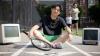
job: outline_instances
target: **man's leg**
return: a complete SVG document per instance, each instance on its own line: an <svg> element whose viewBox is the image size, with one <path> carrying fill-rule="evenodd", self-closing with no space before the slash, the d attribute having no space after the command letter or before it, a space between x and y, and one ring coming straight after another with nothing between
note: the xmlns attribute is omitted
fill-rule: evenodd
<svg viewBox="0 0 100 56"><path fill-rule="evenodd" d="M70 41L70 35L66 32L65 32L61 34L57 39L52 42L53 44L53 48L62 49L63 48L62 45L64 43L67 41Z"/></svg>
<svg viewBox="0 0 100 56"><path fill-rule="evenodd" d="M41 33L39 30L35 30L33 33L34 37L37 39L43 40L44 41L51 45L51 42L46 39Z"/></svg>
<svg viewBox="0 0 100 56"><path fill-rule="evenodd" d="M51 43L59 43L59 42L63 43L67 41L70 41L70 36L67 32L63 32L58 38L59 39L57 39Z"/></svg>

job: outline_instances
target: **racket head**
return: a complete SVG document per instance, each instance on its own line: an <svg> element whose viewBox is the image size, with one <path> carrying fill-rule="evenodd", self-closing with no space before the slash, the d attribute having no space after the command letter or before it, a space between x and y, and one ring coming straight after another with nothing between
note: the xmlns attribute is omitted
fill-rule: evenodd
<svg viewBox="0 0 100 56"><path fill-rule="evenodd" d="M51 50L52 46L51 48L51 45L41 40L40 40L34 39L36 40L31 40L32 45L37 48L44 51L48 51Z"/></svg>
<svg viewBox="0 0 100 56"><path fill-rule="evenodd" d="M24 31L21 31L25 34L26 34L31 41L32 45L38 49L45 51L47 51L51 50L52 46L51 48L51 45L43 41L38 39L34 39L34 40L31 38L30 38L28 33Z"/></svg>

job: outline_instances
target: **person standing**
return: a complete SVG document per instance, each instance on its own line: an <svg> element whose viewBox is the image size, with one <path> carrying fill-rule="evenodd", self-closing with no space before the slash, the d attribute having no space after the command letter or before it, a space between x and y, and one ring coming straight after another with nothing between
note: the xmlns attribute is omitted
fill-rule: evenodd
<svg viewBox="0 0 100 56"><path fill-rule="evenodd" d="M76 31L76 34L78 34L78 23L79 19L78 15L80 12L78 8L78 4L76 3L73 4L72 13L72 27L76 26L75 27Z"/></svg>
<svg viewBox="0 0 100 56"><path fill-rule="evenodd" d="M66 18L66 22L69 28L71 29L72 23L72 19L71 12L69 12Z"/></svg>

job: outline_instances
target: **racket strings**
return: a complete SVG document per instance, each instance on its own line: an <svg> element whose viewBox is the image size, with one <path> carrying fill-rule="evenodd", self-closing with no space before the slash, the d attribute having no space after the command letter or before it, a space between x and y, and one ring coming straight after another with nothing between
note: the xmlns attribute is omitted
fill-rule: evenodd
<svg viewBox="0 0 100 56"><path fill-rule="evenodd" d="M36 46L40 48L46 48L44 49L49 48L51 47L46 43L40 40L33 40L32 43Z"/></svg>

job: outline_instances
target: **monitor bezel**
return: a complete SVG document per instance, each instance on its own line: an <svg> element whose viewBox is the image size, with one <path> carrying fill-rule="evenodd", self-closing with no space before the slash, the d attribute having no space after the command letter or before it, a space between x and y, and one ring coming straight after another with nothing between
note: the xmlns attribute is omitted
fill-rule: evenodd
<svg viewBox="0 0 100 56"><path fill-rule="evenodd" d="M3 43L14 42L19 42L20 40L20 27L19 24L1 24L2 32L2 37ZM18 28L18 34L19 36L17 37L6 37L5 34L5 27L8 26L17 26Z"/></svg>
<svg viewBox="0 0 100 56"><path fill-rule="evenodd" d="M87 30L97 30L98 32L98 38L97 39L99 40L83 40L86 41L96 41L100 40L100 28L83 28L83 36L82 34L83 38L81 39L84 39L84 31Z"/></svg>

